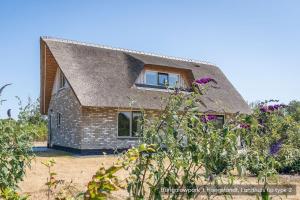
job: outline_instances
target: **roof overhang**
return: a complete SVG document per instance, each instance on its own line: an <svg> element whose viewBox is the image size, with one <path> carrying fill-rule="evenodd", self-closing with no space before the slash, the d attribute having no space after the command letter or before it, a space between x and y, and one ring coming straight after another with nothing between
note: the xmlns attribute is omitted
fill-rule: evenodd
<svg viewBox="0 0 300 200"><path fill-rule="evenodd" d="M50 103L52 90L55 79L56 72L58 67L58 65L54 57L51 52L41 37L40 42L40 110L41 114L46 115L48 112L48 108Z"/></svg>

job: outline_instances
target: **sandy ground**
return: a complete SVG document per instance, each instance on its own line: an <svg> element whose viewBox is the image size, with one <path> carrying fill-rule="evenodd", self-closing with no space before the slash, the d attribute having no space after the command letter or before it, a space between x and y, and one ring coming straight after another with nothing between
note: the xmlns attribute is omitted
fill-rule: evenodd
<svg viewBox="0 0 300 200"><path fill-rule="evenodd" d="M48 177L47 168L40 163L52 158L56 161L56 165L53 169L57 174L57 179L62 179L66 181L72 181L80 191L86 191L86 185L102 163L106 166L109 166L118 159L116 156L75 156L58 151L52 151L50 152L44 152L38 153L33 161L30 169L27 169L26 174L24 181L19 184L21 193L30 195L30 199L36 200L34 199L40 200L47 199L45 181L46 183ZM300 176L280 176L280 183L297 184L297 196L293 196L283 197L283 199L296 200L300 200ZM126 199L128 193L124 190L114 193L113 199ZM238 199L245 200L256 199L255 197L245 196L235 196L234 199ZM256 183L256 180L253 176L247 179L248 183ZM125 172L121 172L117 175L121 178L119 179L123 179L127 176ZM216 199L225 199L223 197ZM273 199L280 199L279 197ZM202 197L201 199L207 199Z"/></svg>
<svg viewBox="0 0 300 200"><path fill-rule="evenodd" d="M21 193L30 195L30 199L37 199L41 200L43 199L47 199L46 195L47 187L45 184L49 176L47 167L41 163L53 158L56 162L55 166L51 169L57 174L57 180L63 180L67 182L72 181L75 186L81 191L85 191L87 184L95 173L101 164L102 163L106 166L110 166L117 160L117 156L77 156L69 155L63 152L57 151L52 152L46 152L38 153L32 162L31 167L26 170L26 175L23 181L19 185ZM124 199L126 195L126 191L118 192L117 196L122 195L120 199ZM125 177L125 173L121 173L118 177Z"/></svg>

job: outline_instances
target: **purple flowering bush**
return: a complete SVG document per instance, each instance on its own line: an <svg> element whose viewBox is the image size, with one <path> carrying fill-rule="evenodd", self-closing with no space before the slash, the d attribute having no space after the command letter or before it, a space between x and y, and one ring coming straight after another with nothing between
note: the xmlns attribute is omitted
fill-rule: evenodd
<svg viewBox="0 0 300 200"><path fill-rule="evenodd" d="M235 166L238 156L238 152L236 144L237 138L232 126L216 127L217 123L217 116L213 114L206 114L198 112L203 106L201 99L204 92L203 88L209 89L211 82L214 86L217 82L213 79L206 77L194 81L194 90L189 93L177 92L172 93L168 98L163 101L168 103L157 117L149 119L145 116L142 142L145 146L150 145L154 146L154 154L146 153L139 157L134 164L129 167L128 190L131 196L137 199L163 199L161 188L186 188L193 189L204 179L211 185L222 183L222 178L229 177ZM170 193L169 199L197 199L198 193Z"/></svg>
<svg viewBox="0 0 300 200"><path fill-rule="evenodd" d="M193 81L191 90L194 92L196 92L200 94L201 95L205 94L206 90L215 86L212 85L217 85L217 81L215 79L208 77L202 77L204 78L200 78Z"/></svg>
<svg viewBox="0 0 300 200"><path fill-rule="evenodd" d="M196 84L204 85L210 82L213 82L217 84L217 82L212 78L208 77L204 77L200 79L197 79L193 82Z"/></svg>
<svg viewBox="0 0 300 200"><path fill-rule="evenodd" d="M162 188L179 189L194 189L200 184L210 185L227 184L233 184L237 170L240 176L246 175L246 169L257 176L259 181L263 181L264 185L267 186L270 178L274 178L282 166L293 162L299 152L299 127L286 112L286 106L275 101L268 101L260 103L253 107L253 112L248 115L235 114L222 126L215 126L218 118L215 114L200 113L201 108L205 107L201 99L207 89L213 88L217 83L213 78L205 77L194 81L192 89L189 93L175 90L163 102L167 102L163 109L158 115L148 118L145 114L139 140L141 145L137 147L132 147L124 154L118 165L113 168L101 169L109 174L125 168L129 175L126 179L127 191L133 199L164 199ZM198 199L199 193L175 193L168 193L168 199ZM243 143L243 150L239 152L238 137ZM98 188L106 188L103 182L97 183ZM262 194L262 199L268 200L267 194ZM87 194L93 194L93 190L88 188ZM211 199L211 194L207 193L207 198ZM113 176L115 182L118 178ZM100 178L105 176L101 174Z"/></svg>
<svg viewBox="0 0 300 200"><path fill-rule="evenodd" d="M207 123L213 121L217 119L217 116L215 115L210 115L212 114L208 115L205 115L201 116L201 120L203 123Z"/></svg>
<svg viewBox="0 0 300 200"><path fill-rule="evenodd" d="M287 166L296 161L299 160L300 151L299 150L300 134L299 123L295 122L291 116L286 113L287 106L283 104L279 104L278 101L273 100L261 102L253 106L252 114L239 116L239 118L236 122L238 127L236 130L245 144L243 158L246 168L253 174L257 176L259 181L262 181L265 185L280 172Z"/></svg>

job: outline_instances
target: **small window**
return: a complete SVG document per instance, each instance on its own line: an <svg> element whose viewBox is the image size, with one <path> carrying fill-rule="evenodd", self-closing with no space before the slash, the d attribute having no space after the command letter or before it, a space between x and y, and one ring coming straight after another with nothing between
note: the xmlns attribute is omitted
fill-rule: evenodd
<svg viewBox="0 0 300 200"><path fill-rule="evenodd" d="M165 86L167 86L169 81L169 75L166 73L158 73L158 85Z"/></svg>
<svg viewBox="0 0 300 200"><path fill-rule="evenodd" d="M59 84L59 88L63 88L64 87L66 83L66 79L63 73L61 71L60 73L60 77Z"/></svg>
<svg viewBox="0 0 300 200"><path fill-rule="evenodd" d="M145 83L149 85L157 85L157 72L147 71L145 74Z"/></svg>
<svg viewBox="0 0 300 200"><path fill-rule="evenodd" d="M217 115L216 118L215 122L215 126L218 128L222 128L225 122L224 120L224 116L220 115Z"/></svg>
<svg viewBox="0 0 300 200"><path fill-rule="evenodd" d="M62 116L61 113L57 113L57 127L59 128L61 125L62 120Z"/></svg>
<svg viewBox="0 0 300 200"><path fill-rule="evenodd" d="M143 113L135 111L137 112L120 112L118 115L118 136L121 137L137 137L141 134L142 128L142 114Z"/></svg>

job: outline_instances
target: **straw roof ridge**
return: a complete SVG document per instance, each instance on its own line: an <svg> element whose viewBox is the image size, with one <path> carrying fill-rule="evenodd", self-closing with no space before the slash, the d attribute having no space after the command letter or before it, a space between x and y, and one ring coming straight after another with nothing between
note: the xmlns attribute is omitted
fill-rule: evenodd
<svg viewBox="0 0 300 200"><path fill-rule="evenodd" d="M215 66L217 67L218 66L214 63L206 61L202 61L194 59L191 59L173 56L164 55L150 52L139 51L130 49L114 47L107 45L102 45L93 43L77 41L78 40L74 40L59 38L48 36L41 36L41 39L44 40L49 40L53 41L66 43L75 44L93 47L101 48L111 50L120 51L124 52L137 54L144 55L153 56L168 59L180 61L195 63L202 64L210 65Z"/></svg>

